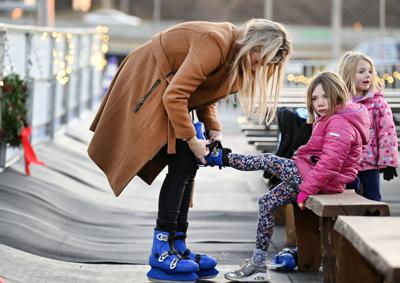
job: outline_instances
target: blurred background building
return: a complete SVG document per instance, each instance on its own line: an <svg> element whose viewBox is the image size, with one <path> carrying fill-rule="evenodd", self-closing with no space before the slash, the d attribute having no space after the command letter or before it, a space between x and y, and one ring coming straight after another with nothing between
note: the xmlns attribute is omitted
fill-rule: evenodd
<svg viewBox="0 0 400 283"><path fill-rule="evenodd" d="M229 21L239 25L249 19L262 17L280 22L287 26L293 41L294 53L286 68L285 88L299 87L303 89L316 72L326 69L335 70L338 58L347 50L358 50L372 57L376 66L379 83L387 88L400 89L400 0L204 0L13 0L0 0L0 81L8 75L15 73L19 75L27 82L29 94L28 105L28 122L33 125L33 143L51 138L73 119L94 108L101 99L108 87L119 63L129 52L151 38L154 34L180 22L196 20L215 21ZM0 142L0 168L16 154L11 147L5 152L6 146Z"/></svg>
<svg viewBox="0 0 400 283"><path fill-rule="evenodd" d="M101 25L108 25L109 43L108 58L112 55L117 56L119 62L130 51L150 38L153 34L179 22L195 20L218 21L229 21L239 25L248 19L262 17L283 23L289 28L294 45L293 59L287 69L287 73L309 77L314 73L324 68L334 68L336 61L344 51L355 49L362 51L373 57L381 75L390 72L391 76L396 71L393 82L396 83L399 69L400 51L400 0L394 0L229 0L68 0L17 0L15 1L0 1L0 22L24 24L53 25L57 27L87 27Z"/></svg>

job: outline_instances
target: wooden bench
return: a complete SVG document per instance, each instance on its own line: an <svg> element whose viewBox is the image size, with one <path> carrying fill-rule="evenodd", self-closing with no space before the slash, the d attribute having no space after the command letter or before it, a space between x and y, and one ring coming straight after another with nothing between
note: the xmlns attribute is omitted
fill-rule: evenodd
<svg viewBox="0 0 400 283"><path fill-rule="evenodd" d="M324 278L325 283L335 282L336 264L333 236L335 219L341 215L368 216L389 216L389 208L386 203L369 200L357 194L352 190L347 190L339 194L320 194L310 196L305 203L305 210L300 210L296 205L294 209L296 233L298 251L298 267L299 271L304 271L315 272L319 270L320 264L322 259Z"/></svg>
<svg viewBox="0 0 400 283"><path fill-rule="evenodd" d="M340 216L337 220L334 227L335 231L335 247L337 263L337 268L336 281L342 283L352 282L375 283L396 283L400 282L400 217L376 217Z"/></svg>

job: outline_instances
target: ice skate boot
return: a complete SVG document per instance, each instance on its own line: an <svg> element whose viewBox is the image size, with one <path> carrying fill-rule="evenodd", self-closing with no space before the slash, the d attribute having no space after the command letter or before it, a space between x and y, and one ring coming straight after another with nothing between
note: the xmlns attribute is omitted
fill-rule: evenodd
<svg viewBox="0 0 400 283"><path fill-rule="evenodd" d="M191 250L187 248L185 241L186 237L186 234L182 232L176 232L175 235L176 240L175 241L175 246L178 251L182 253L183 256L190 259L194 261L199 265L199 269L197 273L200 279L210 279L216 277L219 271L215 267L217 264L217 260L211 256L200 254L194 254Z"/></svg>
<svg viewBox="0 0 400 283"><path fill-rule="evenodd" d="M149 259L149 265L151 266L151 270L147 274L149 280L153 281L168 282L172 281L187 282L195 282L198 278L196 272L200 269L197 263L189 259L185 258L175 249L174 242L174 237L170 236L168 232L159 231L155 230L154 234L152 250Z"/></svg>

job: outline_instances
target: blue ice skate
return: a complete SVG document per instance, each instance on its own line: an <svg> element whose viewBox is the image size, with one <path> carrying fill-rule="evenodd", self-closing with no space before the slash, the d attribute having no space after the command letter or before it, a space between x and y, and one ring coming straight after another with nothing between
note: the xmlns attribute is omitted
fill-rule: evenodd
<svg viewBox="0 0 400 283"><path fill-rule="evenodd" d="M197 263L189 259L184 258L175 248L174 243L174 237L169 236L168 232L159 231L155 230L154 234L152 250L149 259L149 265L151 266L151 270L147 274L149 280L163 281L167 282L169 281L192 282L196 281L198 277L196 273L199 269L199 267Z"/></svg>
<svg viewBox="0 0 400 283"><path fill-rule="evenodd" d="M182 253L183 256L192 260L196 262L199 266L199 270L197 273L200 279L210 279L216 277L219 271L215 267L217 264L217 260L211 256L193 253L190 249L188 249L185 242L186 234L182 232L176 232L175 235L176 240L175 241L175 246L178 251Z"/></svg>
<svg viewBox="0 0 400 283"><path fill-rule="evenodd" d="M192 283L196 282L199 278L197 274L192 272L184 273L180 273L172 272L160 269L160 268L151 267L150 271L147 274L149 281L162 282L177 282Z"/></svg>

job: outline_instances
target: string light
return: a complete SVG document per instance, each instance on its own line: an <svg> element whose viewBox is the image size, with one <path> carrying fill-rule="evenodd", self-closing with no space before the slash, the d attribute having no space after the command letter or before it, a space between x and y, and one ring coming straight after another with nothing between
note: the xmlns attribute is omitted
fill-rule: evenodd
<svg viewBox="0 0 400 283"><path fill-rule="evenodd" d="M87 53L91 51L91 60L84 66L74 66L74 62L76 61L75 54L79 52L82 56L81 50L75 52L76 46L74 42L76 35L70 32L46 31L38 32L36 38L42 42L40 45L44 45L51 40L55 40L51 52L53 72L50 76L54 76L59 84L64 85L68 83L72 74L76 68L88 68L92 65L98 71L102 71L107 64L105 56L109 49L109 42L108 27L101 26L96 29L96 33L86 35L94 39L90 50L85 49ZM6 37L5 35L3 44L4 46L4 53L5 69L2 74L13 73L13 66L9 51L7 35ZM28 60L31 65L36 65L39 71L39 76L44 76L41 65L42 61L37 54L42 50L38 50L32 47L31 56L34 56ZM45 79L53 79L46 76ZM86 59L90 56L86 55ZM0 88L2 82L0 80Z"/></svg>
<svg viewBox="0 0 400 283"><path fill-rule="evenodd" d="M75 55L76 54L74 41L75 37L72 33L52 32L50 35L55 41L57 43L63 42L64 39L66 42L65 48L59 48L55 46L52 51L53 58L54 74L58 82L62 85L67 84L74 69ZM109 44L108 27L98 27L94 36L94 40L91 49L91 65L95 67L97 71L103 70L107 63L105 56L109 49ZM43 41L49 41L49 33L43 32L40 38Z"/></svg>
<svg viewBox="0 0 400 283"><path fill-rule="evenodd" d="M102 71L107 64L107 60L105 58L105 54L108 52L109 48L109 38L108 31L109 31L108 27L104 26L98 26L96 29L97 33L94 37L94 40L91 47L92 52L90 53L92 54L91 59L91 64L95 67L97 71Z"/></svg>
<svg viewBox="0 0 400 283"><path fill-rule="evenodd" d="M389 73L385 73L381 76L375 75L375 80L379 85L384 86L387 84L393 84L397 81L400 81L400 73L399 71L395 71L391 74ZM295 82L293 83L299 84L308 85L313 77L309 77L299 74L293 74L291 73L286 76L286 80L289 82Z"/></svg>

